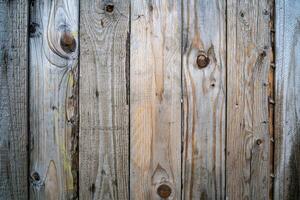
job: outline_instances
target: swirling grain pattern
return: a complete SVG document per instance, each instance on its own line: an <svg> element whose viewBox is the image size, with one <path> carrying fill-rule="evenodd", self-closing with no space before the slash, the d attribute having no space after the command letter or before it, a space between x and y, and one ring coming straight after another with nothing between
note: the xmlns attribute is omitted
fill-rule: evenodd
<svg viewBox="0 0 300 200"><path fill-rule="evenodd" d="M31 14L30 23L31 28L29 44L30 64L30 130L31 134L30 143L30 184L30 199L75 199L77 196L77 147L77 128L78 124L77 115L77 74L78 52L78 22L79 18L78 7L78 1L68 0L37 0L31 2L30 9Z"/></svg>

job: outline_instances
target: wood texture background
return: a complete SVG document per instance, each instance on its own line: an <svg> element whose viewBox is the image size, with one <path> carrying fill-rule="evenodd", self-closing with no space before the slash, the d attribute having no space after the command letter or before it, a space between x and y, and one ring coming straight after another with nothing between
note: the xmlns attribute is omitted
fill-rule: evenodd
<svg viewBox="0 0 300 200"><path fill-rule="evenodd" d="M225 113L226 81L225 77L226 73L226 23L225 18L226 2L217 0L192 0L183 2L183 40L182 44L183 54L183 103L184 101L183 116L184 131L183 144L183 195L184 199L225 199ZM210 61L209 65L205 68L201 69L197 66L197 56L203 51L208 57Z"/></svg>
<svg viewBox="0 0 300 200"><path fill-rule="evenodd" d="M30 87L30 92L29 96L30 108L30 185L31 186L30 199L75 199L77 196L77 173L78 169L77 140L77 128L78 124L77 115L77 86L78 78L77 74L78 58L78 23L79 15L78 10L79 2L71 0L36 0L31 3L30 8L31 15L30 22L29 59L30 71L29 75ZM61 41L64 37L64 33L69 33L75 39L75 47L70 51L64 48Z"/></svg>
<svg viewBox="0 0 300 200"><path fill-rule="evenodd" d="M298 199L300 195L300 183L299 179L300 175L300 118L299 120L300 111L300 60L300 1L288 1L278 0L276 6L276 74L276 82L275 133L275 194L274 199Z"/></svg>
<svg viewBox="0 0 300 200"><path fill-rule="evenodd" d="M300 3L296 0L178 0L32 0L16 1L0 0L0 200L21 199L121 199L162 199L158 193L160 186L165 185L171 189L169 199L297 199L300 195L300 132L298 115L300 111L299 69ZM206 67L200 69L196 60L201 53L210 60ZM166 186L162 193L168 193Z"/></svg>
<svg viewBox="0 0 300 200"><path fill-rule="evenodd" d="M79 184L79 191L80 199L128 199L128 173L129 129L128 125L129 121L129 100L127 95L128 79L127 75L129 68L128 64L129 26L129 1L105 1L82 0L80 10L80 38L81 36L80 55L80 135L79 139L80 143Z"/></svg>
<svg viewBox="0 0 300 200"><path fill-rule="evenodd" d="M150 1L142 0L133 0L131 3L131 25L130 58L130 179L130 195L131 199L161 199L157 194L157 190L160 185L165 184L169 186L172 191L169 199L181 199L181 5L180 1L174 1L168 0L164 1L158 0Z"/></svg>
<svg viewBox="0 0 300 200"><path fill-rule="evenodd" d="M227 142L226 179L227 197L230 199L268 199L269 194L271 177L270 162L270 141L268 107L269 107L268 96L270 65L270 58L272 54L271 35L270 25L271 1L267 0L253 1L245 1L227 0L227 7L227 92Z"/></svg>
<svg viewBox="0 0 300 200"><path fill-rule="evenodd" d="M0 199L22 200L28 198L27 160L28 135L27 116L27 89L28 85L27 80L28 66L27 49L28 5L27 1L18 0L9 2L11 1L0 0Z"/></svg>

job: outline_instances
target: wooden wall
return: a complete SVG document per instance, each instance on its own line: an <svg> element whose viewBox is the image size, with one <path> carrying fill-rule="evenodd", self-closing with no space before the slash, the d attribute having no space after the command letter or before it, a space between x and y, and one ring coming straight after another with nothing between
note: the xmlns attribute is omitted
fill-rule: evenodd
<svg viewBox="0 0 300 200"><path fill-rule="evenodd" d="M219 0L16 0L0 0L0 200L39 199L114 199L118 200L191 199L297 199L300 195L300 132L298 115L300 111L299 69L300 5L297 0Z"/></svg>

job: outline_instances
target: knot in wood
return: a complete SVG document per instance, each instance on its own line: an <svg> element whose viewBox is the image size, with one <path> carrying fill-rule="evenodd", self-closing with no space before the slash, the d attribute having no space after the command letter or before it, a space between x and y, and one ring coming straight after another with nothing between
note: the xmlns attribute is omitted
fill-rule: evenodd
<svg viewBox="0 0 300 200"><path fill-rule="evenodd" d="M114 5L112 4L107 4L105 7L105 11L109 13L112 13L114 9Z"/></svg>
<svg viewBox="0 0 300 200"><path fill-rule="evenodd" d="M38 172L34 171L31 175L32 180L35 181L40 181L40 174L39 176Z"/></svg>
<svg viewBox="0 0 300 200"><path fill-rule="evenodd" d="M62 36L61 37L60 43L61 47L66 53L70 53L75 51L76 47L76 41L73 35L69 32L63 32Z"/></svg>
<svg viewBox="0 0 300 200"><path fill-rule="evenodd" d="M157 189L157 194L162 198L167 198L171 195L172 191L171 187L170 186L166 184L164 184L160 185Z"/></svg>
<svg viewBox="0 0 300 200"><path fill-rule="evenodd" d="M209 64L210 60L209 59L205 53L201 52L197 57L197 61L196 61L198 66L200 69L205 67Z"/></svg>

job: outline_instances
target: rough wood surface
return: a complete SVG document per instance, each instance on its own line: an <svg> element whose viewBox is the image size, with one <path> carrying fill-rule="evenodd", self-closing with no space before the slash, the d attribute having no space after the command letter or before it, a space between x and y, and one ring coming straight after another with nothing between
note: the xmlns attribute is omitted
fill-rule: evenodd
<svg viewBox="0 0 300 200"><path fill-rule="evenodd" d="M276 59L276 89L275 120L275 149L275 189L274 200L299 199L300 195L300 118L299 120L300 113L300 1L292 0L278 0L276 3Z"/></svg>
<svg viewBox="0 0 300 200"><path fill-rule="evenodd" d="M171 192L169 199L181 199L181 94L181 5L180 1L163 0L156 0L150 1L142 0L133 0L131 3L131 19L130 74L130 178L130 195L131 199L139 200L161 199L158 193L159 187L164 184L166 185L161 192L162 196L166 195L171 188Z"/></svg>
<svg viewBox="0 0 300 200"><path fill-rule="evenodd" d="M102 0L98 1L90 0L82 0L80 8L80 36L81 40L80 49L80 151L80 170L79 187L80 199L110 199L121 200L128 199L128 173L129 129L128 125L129 121L129 109L127 91L129 82L128 77L128 70L129 17L129 1L124 1L120 0L116 1Z"/></svg>
<svg viewBox="0 0 300 200"><path fill-rule="evenodd" d="M31 186L30 199L49 199L54 200L75 199L77 196L77 168L78 164L77 139L77 128L78 124L77 115L77 77L78 49L78 17L79 6L78 1L68 0L37 0L31 2L30 9L31 14L30 25L30 64L30 131L31 135L30 142L30 182Z"/></svg>
<svg viewBox="0 0 300 200"><path fill-rule="evenodd" d="M226 24L225 18L226 2L222 0L192 0L183 2L183 89L183 97L184 106L183 110L184 120L184 132L183 143L184 147L183 158L183 199L225 199L225 116L226 112L225 108L226 82L225 78L226 70L226 32L225 28ZM197 63L197 57L202 54L209 58L209 64L204 68L200 69Z"/></svg>
<svg viewBox="0 0 300 200"><path fill-rule="evenodd" d="M28 5L27 1L18 0L14 1L0 0L0 199L19 200L28 199L27 159L27 136L28 132L27 121L27 74L28 70L27 65L27 36L28 14Z"/></svg>
<svg viewBox="0 0 300 200"><path fill-rule="evenodd" d="M268 116L268 78L270 67L270 59L272 50L270 36L270 7L271 1L267 0L242 1L232 0L227 0L227 7L227 79L227 145L226 174L226 186L227 198L232 199L268 199L270 187L270 142Z"/></svg>

